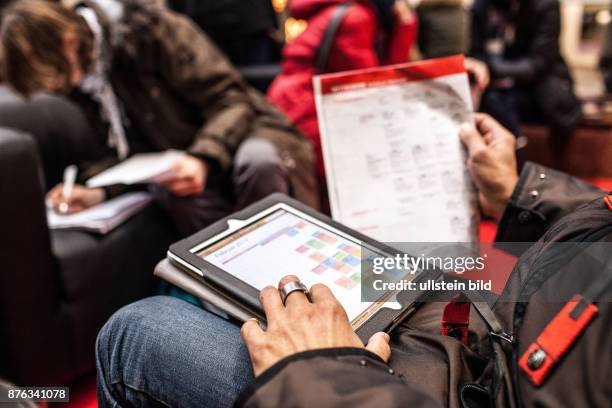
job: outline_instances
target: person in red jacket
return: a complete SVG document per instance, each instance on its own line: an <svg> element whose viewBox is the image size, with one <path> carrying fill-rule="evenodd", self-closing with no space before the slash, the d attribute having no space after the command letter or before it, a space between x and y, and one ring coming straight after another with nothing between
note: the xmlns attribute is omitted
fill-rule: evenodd
<svg viewBox="0 0 612 408"><path fill-rule="evenodd" d="M390 64L406 62L409 57L410 50L416 38L417 21L404 0L354 0L345 14L334 38L325 69L326 73L367 68ZM268 91L268 99L274 103L291 119L313 144L316 154L318 176L324 182L324 168L313 91L312 78L316 71L316 56L325 32L337 7L348 0L291 0L290 5L291 17L308 21L307 29L283 50L282 72L271 85Z"/></svg>

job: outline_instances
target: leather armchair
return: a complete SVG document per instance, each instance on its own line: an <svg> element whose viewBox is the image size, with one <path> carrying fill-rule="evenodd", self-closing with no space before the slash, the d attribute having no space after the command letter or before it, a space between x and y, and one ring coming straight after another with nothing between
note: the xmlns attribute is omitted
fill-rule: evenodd
<svg viewBox="0 0 612 408"><path fill-rule="evenodd" d="M117 229L104 236L75 230L51 231L47 228L42 170L37 142L27 134L0 127L0 293L0 375L22 386L65 384L94 367L94 346L97 332L112 313L124 305L154 293L156 286L153 271L156 262L163 258L169 245L175 238L175 232L159 208L152 205Z"/></svg>

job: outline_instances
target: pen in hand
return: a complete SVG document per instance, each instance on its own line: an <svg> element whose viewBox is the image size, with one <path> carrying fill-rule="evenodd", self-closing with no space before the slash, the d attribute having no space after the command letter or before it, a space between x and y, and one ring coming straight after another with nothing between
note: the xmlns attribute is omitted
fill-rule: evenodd
<svg viewBox="0 0 612 408"><path fill-rule="evenodd" d="M63 214L68 213L69 209L69 205L68 201L72 193L75 183L78 170L77 166L71 165L65 169L63 177L63 182L62 197L64 201L59 204L59 212Z"/></svg>

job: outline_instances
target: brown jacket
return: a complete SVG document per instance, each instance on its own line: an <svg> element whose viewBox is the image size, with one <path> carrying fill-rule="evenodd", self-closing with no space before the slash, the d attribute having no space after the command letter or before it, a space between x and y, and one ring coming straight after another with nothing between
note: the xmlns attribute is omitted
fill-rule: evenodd
<svg viewBox="0 0 612 408"><path fill-rule="evenodd" d="M123 109L131 153L179 149L206 159L215 171L225 172L231 168L234 154L243 140L250 137L266 138L275 145L288 170L295 197L312 206L318 206L317 191L313 170L313 155L309 144L292 124L256 90L246 84L234 68L203 32L190 20L165 8L158 1L136 0L121 0L124 7L122 18L113 22L92 2L82 2L94 10L107 30L107 37L112 47L111 83ZM98 105L89 96L76 92L71 96L85 108L87 115L99 134L102 145L106 142L108 125L101 118ZM98 164L88 171L88 176L113 163L113 158Z"/></svg>
<svg viewBox="0 0 612 408"><path fill-rule="evenodd" d="M542 387L535 387L515 368L513 350L520 356L561 308L561 304L540 302L526 310L522 325L514 328L515 339L513 345L492 346L501 356L499 361L512 380L497 388L493 405L487 392L482 395L483 378L491 377L492 358L482 350L491 348L486 326L476 318L474 310L469 321L473 339L469 348L454 338L440 335L440 320L443 303L428 303L392 333L392 355L389 365L382 363L378 357L362 349L326 349L297 354L280 362L260 376L241 397L236 405L250 407L440 407L468 407L513 406L519 401L525 406L559 407L608 406L612 397L612 389L608 376L612 362L612 344L609 331L612 323L612 308L610 303L599 303L600 313L570 350ZM581 233L612 225L612 213L603 203L604 192L569 176L528 162L501 221L498 239L537 241L548 230L542 240L531 247L517 263L510 286L520 285L549 242L562 241ZM503 326L511 329L516 303L505 303L494 309ZM577 208L591 201L588 206ZM485 381L484 386L493 387ZM557 223L566 214L564 221Z"/></svg>

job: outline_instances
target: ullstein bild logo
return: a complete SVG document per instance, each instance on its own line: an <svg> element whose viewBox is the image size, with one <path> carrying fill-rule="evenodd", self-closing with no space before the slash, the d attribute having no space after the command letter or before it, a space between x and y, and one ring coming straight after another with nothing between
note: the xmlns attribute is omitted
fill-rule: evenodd
<svg viewBox="0 0 612 408"><path fill-rule="evenodd" d="M374 280L372 284L374 290L379 291L453 291L490 291L492 288L492 280L480 280L460 281L456 280L452 281L444 281L428 280L421 282L417 282L406 280L401 280L397 282L385 282L381 280Z"/></svg>

